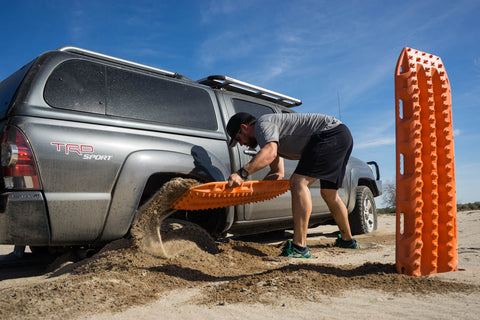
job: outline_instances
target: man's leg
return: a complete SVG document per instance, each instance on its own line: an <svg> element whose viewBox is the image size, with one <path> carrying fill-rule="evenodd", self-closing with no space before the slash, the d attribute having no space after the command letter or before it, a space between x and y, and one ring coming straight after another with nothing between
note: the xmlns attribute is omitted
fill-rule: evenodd
<svg viewBox="0 0 480 320"><path fill-rule="evenodd" d="M333 217L339 228L341 235L342 240L348 240L352 239L351 231L348 219L348 212L346 207L343 202L340 198L338 194L338 190L334 189L321 189L321 193L322 197L325 201Z"/></svg>
<svg viewBox="0 0 480 320"><path fill-rule="evenodd" d="M317 179L294 173L290 179L290 184L292 204L292 210L294 225L293 243L302 247L306 246L306 241L308 230L308 224L312 209L312 201L309 186Z"/></svg>

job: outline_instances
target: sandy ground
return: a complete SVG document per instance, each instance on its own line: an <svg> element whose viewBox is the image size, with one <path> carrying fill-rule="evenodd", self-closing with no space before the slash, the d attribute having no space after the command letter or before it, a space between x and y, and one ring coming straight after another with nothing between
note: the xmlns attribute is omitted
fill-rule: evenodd
<svg viewBox="0 0 480 320"><path fill-rule="evenodd" d="M37 271L34 264L13 269L4 267L0 272L0 319L254 319L369 319L373 318L392 319L477 319L480 312L480 245L478 241L480 226L480 211L458 212L459 271L423 277L412 277L396 274L395 269L395 216L380 215L378 230L370 234L356 237L361 247L360 251L333 248L335 226L323 226L310 230L308 242L313 255L312 260L279 258L282 244L291 234L235 238L230 238L218 243L219 251L215 253L204 252L192 242L173 237L164 243L167 250L175 249L178 255L167 259L155 257L140 251L128 241L115 242L90 258L80 260L76 255L65 255L50 263L45 271ZM0 255L9 253L13 246L0 246Z"/></svg>

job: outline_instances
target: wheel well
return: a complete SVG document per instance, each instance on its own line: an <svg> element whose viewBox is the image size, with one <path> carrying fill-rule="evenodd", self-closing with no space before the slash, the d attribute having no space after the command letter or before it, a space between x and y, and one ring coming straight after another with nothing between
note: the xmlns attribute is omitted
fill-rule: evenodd
<svg viewBox="0 0 480 320"><path fill-rule="evenodd" d="M376 184L373 180L364 178L360 178L362 179L359 179L358 186L366 186L370 189L374 196L375 197L379 195L379 192L377 188Z"/></svg>
<svg viewBox="0 0 480 320"><path fill-rule="evenodd" d="M215 238L216 238L224 232L227 226L227 208L221 208L217 209L190 211L179 210L170 217L173 218L192 222L201 226L205 229ZM154 196L157 191L167 182L175 178L185 178L197 180L202 183L208 182L203 179L198 177L185 174L173 173L159 173L150 176L145 186L139 205L139 207L146 203L150 199Z"/></svg>
<svg viewBox="0 0 480 320"><path fill-rule="evenodd" d="M142 196L140 200L139 207L146 203L165 183L177 177L184 178L191 178L203 182L205 182L197 177L192 177L185 174L171 173L158 173L150 176L148 180L145 185Z"/></svg>

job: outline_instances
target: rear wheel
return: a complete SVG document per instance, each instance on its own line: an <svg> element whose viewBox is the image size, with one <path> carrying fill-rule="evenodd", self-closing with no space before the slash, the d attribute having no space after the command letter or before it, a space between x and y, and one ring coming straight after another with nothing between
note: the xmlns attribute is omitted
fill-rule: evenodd
<svg viewBox="0 0 480 320"><path fill-rule="evenodd" d="M174 256L178 253L174 251L184 249L174 245L170 245L171 242L180 241L180 242L188 241L195 244L197 246L202 250L212 254L218 253L218 248L216 242L205 229L198 225L189 221L173 219L167 219L161 224L161 229L157 230L160 235L163 242L164 242L164 246L169 256Z"/></svg>
<svg viewBox="0 0 480 320"><path fill-rule="evenodd" d="M211 253L216 253L217 248L214 240L206 230L199 225L188 221L172 219L168 217L176 217L176 210L170 209L170 205L187 190L191 187L199 184L199 182L193 179L186 179L178 177L167 182L154 194L152 198L141 206L138 210L136 220L132 227L131 232L137 246L142 250L154 255L169 257L173 256L185 250L185 245L193 243L201 249Z"/></svg>
<svg viewBox="0 0 480 320"><path fill-rule="evenodd" d="M358 186L356 189L356 200L354 209L349 216L349 220L352 234L362 234L371 232L377 229L377 215L374 197L371 191L368 187L364 186Z"/></svg>
<svg viewBox="0 0 480 320"><path fill-rule="evenodd" d="M226 232L225 232L227 220L226 215L226 211L223 207L218 209L210 209L193 211L189 211L179 210L170 217L172 218L189 221L199 225L203 228L215 239L222 238L226 236Z"/></svg>

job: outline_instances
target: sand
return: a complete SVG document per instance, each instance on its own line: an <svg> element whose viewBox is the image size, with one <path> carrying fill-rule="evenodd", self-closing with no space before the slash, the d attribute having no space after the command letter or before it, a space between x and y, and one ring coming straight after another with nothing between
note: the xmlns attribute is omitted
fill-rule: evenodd
<svg viewBox="0 0 480 320"><path fill-rule="evenodd" d="M313 256L311 260L278 258L283 243L291 237L291 233L226 238L218 243L218 252L206 252L190 240L172 234L164 239L165 249L171 253L168 258L158 257L141 250L130 240L121 240L110 244L100 252L86 259L79 259L78 255L69 253L48 264L47 269L39 272L33 264L14 268L2 267L0 286L0 319L7 319L285 319L369 319L373 318L392 319L477 319L480 312L480 249L477 233L480 229L480 211L458 212L459 271L421 277L398 275L395 270L395 217L387 215L379 215L379 229L372 233L356 237L362 249L352 250L333 248L336 226L323 226L310 230L308 240ZM174 230L182 230L182 223L174 222L168 225ZM0 255L12 251L12 246L0 246Z"/></svg>

